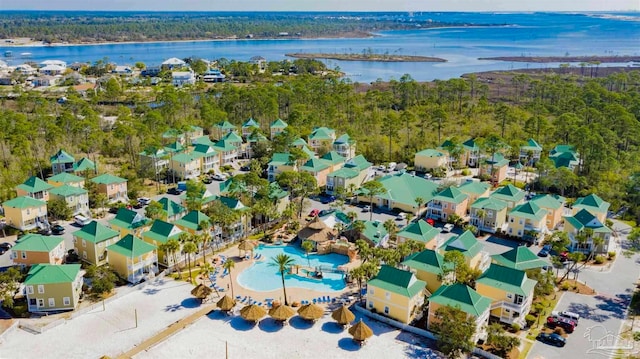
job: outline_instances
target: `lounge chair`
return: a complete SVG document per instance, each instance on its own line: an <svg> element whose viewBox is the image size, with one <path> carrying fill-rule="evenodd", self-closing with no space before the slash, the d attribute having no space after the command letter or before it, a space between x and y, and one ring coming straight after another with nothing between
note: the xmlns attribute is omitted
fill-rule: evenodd
<svg viewBox="0 0 640 359"><path fill-rule="evenodd" d="M316 298L312 299L313 303L316 304L316 299L314 299Z"/></svg>

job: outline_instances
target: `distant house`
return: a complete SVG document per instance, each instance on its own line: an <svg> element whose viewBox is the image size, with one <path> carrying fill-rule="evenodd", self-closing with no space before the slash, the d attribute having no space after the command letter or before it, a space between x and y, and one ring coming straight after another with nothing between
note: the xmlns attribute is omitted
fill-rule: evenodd
<svg viewBox="0 0 640 359"><path fill-rule="evenodd" d="M430 295L440 288L445 278L446 280L445 272L448 272L452 267L450 263L445 262L444 257L441 253L431 249L426 249L422 251L410 255L401 263L415 273L416 277L421 280L426 282L426 289Z"/></svg>
<svg viewBox="0 0 640 359"><path fill-rule="evenodd" d="M556 168L565 167L574 170L578 167L580 163L580 159L579 155L576 151L574 146L568 145L558 145L551 150L549 154L549 158L553 161Z"/></svg>
<svg viewBox="0 0 640 359"><path fill-rule="evenodd" d="M507 230L507 203L494 197L483 197L478 199L470 206L470 224L474 226L483 232L494 233L499 231L504 232Z"/></svg>
<svg viewBox="0 0 640 359"><path fill-rule="evenodd" d="M48 224L47 213L47 204L45 201L39 200L26 196L20 196L2 203L5 218L7 225L22 231L32 230L38 228L44 228Z"/></svg>
<svg viewBox="0 0 640 359"><path fill-rule="evenodd" d="M258 67L258 71L260 72L264 72L266 69L267 62L265 58L261 56L254 56L252 57L251 57L249 62L252 64L254 64Z"/></svg>
<svg viewBox="0 0 640 359"><path fill-rule="evenodd" d="M416 171L426 172L435 169L444 168L448 168L448 156L444 152L432 149L426 149L415 154L414 163Z"/></svg>
<svg viewBox="0 0 640 359"><path fill-rule="evenodd" d="M392 267L387 265L383 265L377 275L367 282L367 308L388 316L393 319L401 322L407 324L413 320L424 301L424 291L426 284L425 282L417 279L413 273Z"/></svg>
<svg viewBox="0 0 640 359"><path fill-rule="evenodd" d="M541 234L546 233L546 221L547 211L541 208L534 202L529 201L514 207L508 214L508 228L507 233L508 235L532 241L537 238L540 238Z"/></svg>
<svg viewBox="0 0 640 359"><path fill-rule="evenodd" d="M149 171L153 173L159 172L167 168L168 168L169 162L168 158L169 156L167 152L162 148L147 148L146 150L139 153L140 166L142 170Z"/></svg>
<svg viewBox="0 0 640 359"><path fill-rule="evenodd" d="M35 87L49 87L54 86L58 84L59 76L41 75L37 77L36 77L31 80L31 84Z"/></svg>
<svg viewBox="0 0 640 359"><path fill-rule="evenodd" d="M589 196L577 198L572 207L572 212L574 215L583 209L587 210L590 213L596 217L600 222L605 223L607 215L610 204L595 194L590 194Z"/></svg>
<svg viewBox="0 0 640 359"><path fill-rule="evenodd" d="M580 209L575 215L564 217L564 232L567 233L571 242L569 250L574 251L579 251L585 253L589 253L593 252L600 253L606 253L615 249L615 242L612 241L612 235L613 231L605 225L594 215L586 209ZM592 234L586 232L587 228ZM597 240L602 243L597 244Z"/></svg>
<svg viewBox="0 0 640 359"><path fill-rule="evenodd" d="M37 264L63 264L66 253L64 238L57 236L46 236L31 233L20 237L11 250L11 256L13 264L23 267L28 267Z"/></svg>
<svg viewBox="0 0 640 359"><path fill-rule="evenodd" d="M54 176L48 178L46 182L55 187L59 187L65 185L81 188L85 188L85 178L69 173L65 173L61 173Z"/></svg>
<svg viewBox="0 0 640 359"><path fill-rule="evenodd" d="M490 197L504 201L507 205L507 209L510 210L519 205L524 203L525 197L525 193L521 190L511 184L504 186L499 188L490 195Z"/></svg>
<svg viewBox="0 0 640 359"><path fill-rule="evenodd" d="M138 236L145 230L146 230L151 223L149 219L145 217L141 214L126 208L119 208L115 218L108 221L111 228L120 232L121 238L128 234L132 234Z"/></svg>
<svg viewBox="0 0 640 359"><path fill-rule="evenodd" d="M356 141L349 136L348 134L344 134L336 139L333 144L333 150L339 154L347 159L350 159L356 156Z"/></svg>
<svg viewBox="0 0 640 359"><path fill-rule="evenodd" d="M431 201L436 194L438 186L433 182L420 177L405 173L390 174L377 180L381 183L384 188L384 192L373 197L374 201L374 205L391 210L395 208L404 212L413 213L419 215L426 210L425 204ZM369 199L366 190L361 188L358 192L358 201L368 203ZM420 210L417 205L416 198L421 198L424 202L420 204Z"/></svg>
<svg viewBox="0 0 640 359"><path fill-rule="evenodd" d="M162 68L170 70L182 68L186 66L186 62L180 59L174 57L166 60L162 62L161 66Z"/></svg>
<svg viewBox="0 0 640 359"><path fill-rule="evenodd" d="M187 71L175 71L171 73L172 77L172 84L175 86L191 85L195 84L196 80L196 78L195 73L191 70Z"/></svg>
<svg viewBox="0 0 640 359"><path fill-rule="evenodd" d="M332 145L336 138L335 130L325 127L316 127L308 137L308 142L310 146L316 153L322 148L329 150L331 149Z"/></svg>
<svg viewBox="0 0 640 359"><path fill-rule="evenodd" d="M120 75L127 76L131 75L133 72L132 68L130 66L122 65L117 65L112 71L112 73Z"/></svg>
<svg viewBox="0 0 640 359"><path fill-rule="evenodd" d="M45 312L50 311L73 310L77 307L82 289L84 271L81 271L81 264L75 264L56 265L46 264L39 264L32 267L31 268L24 282L26 298L29 312Z"/></svg>
<svg viewBox="0 0 640 359"><path fill-rule="evenodd" d="M234 132L238 129L234 125L227 121L222 121L213 126L213 134L212 134L216 140L222 139L227 133L232 132Z"/></svg>
<svg viewBox="0 0 640 359"><path fill-rule="evenodd" d="M23 64L16 66L16 67L14 71L27 76L36 74L38 70L27 64Z"/></svg>
<svg viewBox="0 0 640 359"><path fill-rule="evenodd" d="M57 174L65 172L69 173L74 172L75 159L70 155L66 152L64 150L60 149L56 154L50 157L50 161L52 168L53 175L57 175Z"/></svg>
<svg viewBox="0 0 640 359"><path fill-rule="evenodd" d="M184 180L193 179L198 178L201 174L201 160L203 156L202 152L193 151L189 153L180 153L170 157L169 165L169 169L175 174L176 178ZM198 150L202 150L201 146Z"/></svg>
<svg viewBox="0 0 640 359"><path fill-rule="evenodd" d="M32 176L24 182L16 187L16 191L18 196L28 196L35 199L46 201L50 199L49 192L53 187L52 185L44 181L37 177Z"/></svg>
<svg viewBox="0 0 640 359"><path fill-rule="evenodd" d="M162 207L163 213L163 217L166 221L170 222L174 222L185 214L186 214L186 209L178 203L166 197L164 197L157 201Z"/></svg>
<svg viewBox="0 0 640 359"><path fill-rule="evenodd" d="M435 249L437 243L436 238L440 231L432 226L422 219L411 223L396 234L398 245L408 240L414 240L423 243L425 248Z"/></svg>
<svg viewBox="0 0 640 359"><path fill-rule="evenodd" d="M479 173L481 175L489 175L493 184L499 184L507 178L507 171L509 160L505 158L501 153L497 153L492 156L485 158L481 163Z"/></svg>
<svg viewBox="0 0 640 359"><path fill-rule="evenodd" d="M105 194L109 202L128 202L127 187L127 180L123 178L109 174L103 174L98 176L91 179L91 181L97 185L97 192L100 193Z"/></svg>
<svg viewBox="0 0 640 359"><path fill-rule="evenodd" d="M228 161L232 161L238 158L248 158L248 152L247 154L248 145L246 145L242 137L234 132L228 133L215 143L214 144L214 148L220 153L222 162L227 163Z"/></svg>
<svg viewBox="0 0 640 359"><path fill-rule="evenodd" d="M565 198L555 195L543 194L534 196L530 201L530 202L534 203L543 209L547 211L546 218L546 225L548 230L552 230L558 227L562 220L564 209Z"/></svg>
<svg viewBox="0 0 640 359"><path fill-rule="evenodd" d="M67 185L56 187L50 190L50 194L52 198L64 200L68 207L72 209L73 215L90 215L88 191L83 188Z"/></svg>
<svg viewBox="0 0 640 359"><path fill-rule="evenodd" d="M74 249L82 261L86 262L93 265L100 266L107 263L107 252L106 248L110 245L116 243L120 238L120 232L117 231L103 225L94 220L77 231L73 232Z"/></svg>
<svg viewBox="0 0 640 359"><path fill-rule="evenodd" d="M475 202L480 198L489 196L491 187L489 183L485 182L473 181L468 181L468 182L461 184L458 188L461 192L469 196L469 204L473 204Z"/></svg>
<svg viewBox="0 0 640 359"><path fill-rule="evenodd" d="M321 156L320 160L326 163L329 167L331 172L337 171L342 168L347 160L346 158L335 151L330 151Z"/></svg>
<svg viewBox="0 0 640 359"><path fill-rule="evenodd" d="M271 160L267 165L267 172L268 180L271 182L275 181L276 177L281 173L287 171L295 171L297 168L297 166L291 155L288 153L273 153Z"/></svg>
<svg viewBox="0 0 640 359"><path fill-rule="evenodd" d="M520 162L524 163L528 166L533 166L536 162L540 160L542 148L534 139L529 139L525 145L520 147L520 152L519 156Z"/></svg>
<svg viewBox="0 0 640 359"><path fill-rule="evenodd" d="M94 162L89 159L85 157L85 158L80 159L74 166L74 173L88 173L86 172L91 171L95 172L96 170L96 166Z"/></svg>
<svg viewBox="0 0 640 359"><path fill-rule="evenodd" d="M326 188L325 190L328 194L333 195L337 193L339 188L343 190L343 193L349 193L353 190L357 189L368 179L370 170L372 164L366 160L364 156L359 155L346 161L343 167L328 174L326 181Z"/></svg>
<svg viewBox="0 0 640 359"><path fill-rule="evenodd" d="M471 340L475 343L480 339L486 337L486 327L488 323L492 301L491 299L478 293L477 291L463 284L454 284L450 285L442 285L429 299L429 303L427 325L427 330L433 330L434 324L440 322L436 312L442 307L448 307L457 308L467 314L467 318L472 318L476 324L476 328L474 336Z"/></svg>
<svg viewBox="0 0 640 359"><path fill-rule="evenodd" d="M382 222L375 220L377 221L360 221L364 223L364 229L359 235L358 239L362 239L366 241L371 247L386 247L389 239L389 234L387 230ZM353 227L351 226L346 229L351 233L351 236L355 236L357 233L353 231Z"/></svg>
<svg viewBox="0 0 640 359"><path fill-rule="evenodd" d="M242 126L242 136L247 137L253 133L256 129L259 130L261 125L252 118L249 118Z"/></svg>
<svg viewBox="0 0 640 359"><path fill-rule="evenodd" d="M471 167L477 167L479 164L482 157L481 155L480 146L476 143L475 139L469 139L463 143L463 153L461 157L461 162L466 164Z"/></svg>
<svg viewBox="0 0 640 359"><path fill-rule="evenodd" d="M490 264L490 258L487 252L482 251L483 247L481 243L479 242L471 231L467 230L461 234L450 238L438 249L442 253L453 251L458 251L462 253L468 266L471 268L483 270L487 268Z"/></svg>
<svg viewBox="0 0 640 359"><path fill-rule="evenodd" d="M468 205L468 196L455 187L451 186L436 194L427 206L428 210L428 216L431 218L444 221L449 217L454 214L461 218L465 218Z"/></svg>
<svg viewBox="0 0 640 359"><path fill-rule="evenodd" d="M201 223L206 222L211 223L211 218L199 211L192 210L180 219L173 223L182 230L191 234L199 234L202 230Z"/></svg>
<svg viewBox="0 0 640 359"><path fill-rule="evenodd" d="M149 275L154 275L158 273L157 259L157 251L156 246L152 245L131 234L127 234L126 236L114 244L107 247L109 265L123 278L129 282L134 284L139 282Z"/></svg>
<svg viewBox="0 0 640 359"><path fill-rule="evenodd" d="M169 255L168 253L163 252L160 248L161 244L165 244L170 240L179 240L180 235L184 233L177 225L160 220L156 220L148 231L145 231L142 235L142 239L148 243L152 244L158 248L158 262L167 267L172 267L175 263L175 258L179 262L183 260L184 255L179 249L178 253Z"/></svg>
<svg viewBox="0 0 640 359"><path fill-rule="evenodd" d="M66 71L66 67L54 64L50 64L52 65L47 65L42 67L38 70L41 75L52 76L60 75Z"/></svg>
<svg viewBox="0 0 640 359"><path fill-rule="evenodd" d="M275 121L271 123L270 128L270 137L272 140L278 135L284 131L288 126L288 124L284 121L280 119L276 119Z"/></svg>
<svg viewBox="0 0 640 359"><path fill-rule="evenodd" d="M41 69L46 67L49 66L57 66L65 69L67 68L67 64L65 61L59 60L44 60L39 64L41 67Z"/></svg>
<svg viewBox="0 0 640 359"><path fill-rule="evenodd" d="M224 82L226 77L225 75L220 72L220 70L216 69L210 69L202 75L202 78L203 82L208 83L213 83Z"/></svg>

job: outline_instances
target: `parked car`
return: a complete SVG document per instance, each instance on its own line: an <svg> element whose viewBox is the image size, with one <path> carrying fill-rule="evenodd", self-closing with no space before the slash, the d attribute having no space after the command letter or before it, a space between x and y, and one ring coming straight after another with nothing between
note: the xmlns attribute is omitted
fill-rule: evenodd
<svg viewBox="0 0 640 359"><path fill-rule="evenodd" d="M44 228L43 228L39 230L38 229L38 234L46 236L50 236L52 233L51 229L48 227Z"/></svg>
<svg viewBox="0 0 640 359"><path fill-rule="evenodd" d="M65 228L62 226L58 224L56 224L51 227L52 234L59 235L64 233L65 232Z"/></svg>
<svg viewBox="0 0 640 359"><path fill-rule="evenodd" d="M117 214L118 211L120 207L110 207L108 211L108 212L113 214Z"/></svg>
<svg viewBox="0 0 640 359"><path fill-rule="evenodd" d="M549 254L551 250L551 246L550 245L546 245L538 252L538 256L543 257L547 257Z"/></svg>
<svg viewBox="0 0 640 359"><path fill-rule="evenodd" d="M370 205L366 205L363 207L363 211L366 212L367 212L371 211L371 207Z"/></svg>
<svg viewBox="0 0 640 359"><path fill-rule="evenodd" d="M223 181L227 180L227 176L224 174L215 174L211 176L212 179L218 181Z"/></svg>
<svg viewBox="0 0 640 359"><path fill-rule="evenodd" d="M11 249L13 245L11 243L5 242L0 244L0 249L4 249L7 250Z"/></svg>
<svg viewBox="0 0 640 359"><path fill-rule="evenodd" d="M577 326L580 318L580 315L576 313L568 311L552 311L551 316L556 317L561 317L566 318L574 322L575 322L575 326Z"/></svg>
<svg viewBox="0 0 640 359"><path fill-rule="evenodd" d="M251 170L251 168L249 164L247 164L240 167L241 172L242 171L246 171L247 172Z"/></svg>
<svg viewBox="0 0 640 359"><path fill-rule="evenodd" d="M318 216L318 215L320 211L319 209L314 209L310 211L309 215L310 217L314 217Z"/></svg>
<svg viewBox="0 0 640 359"><path fill-rule="evenodd" d="M89 218L85 217L81 215L76 215L74 218L74 220L75 224L82 227L90 223L91 223L92 220Z"/></svg>
<svg viewBox="0 0 640 359"><path fill-rule="evenodd" d="M566 343L566 338L563 337L556 333L541 333L535 338L538 340L542 342L560 347L564 347Z"/></svg>
<svg viewBox="0 0 640 359"><path fill-rule="evenodd" d="M202 182L205 184L210 184L214 181L208 176L204 176L206 177L203 177Z"/></svg>
<svg viewBox="0 0 640 359"><path fill-rule="evenodd" d="M397 217L397 220L406 220L407 216L408 215L404 212L400 212Z"/></svg>
<svg viewBox="0 0 640 359"><path fill-rule="evenodd" d="M431 218L427 218L426 221L429 225L434 226L435 226L435 220Z"/></svg>
<svg viewBox="0 0 640 359"><path fill-rule="evenodd" d="M574 332L576 326L576 322L567 318L556 316L551 316L547 318L547 325L552 328L559 327L563 328L567 333L573 333L573 330Z"/></svg>
<svg viewBox="0 0 640 359"><path fill-rule="evenodd" d="M321 203L326 204L328 204L334 202L336 199L336 197L331 195L327 196L323 196L319 199L321 199Z"/></svg>
<svg viewBox="0 0 640 359"><path fill-rule="evenodd" d="M151 200L152 199L145 197L141 197L143 198L138 198L138 203L139 203L144 206L150 204Z"/></svg>
<svg viewBox="0 0 640 359"><path fill-rule="evenodd" d="M454 225L450 223L448 223L443 226L443 231L446 232L450 232L454 229Z"/></svg>

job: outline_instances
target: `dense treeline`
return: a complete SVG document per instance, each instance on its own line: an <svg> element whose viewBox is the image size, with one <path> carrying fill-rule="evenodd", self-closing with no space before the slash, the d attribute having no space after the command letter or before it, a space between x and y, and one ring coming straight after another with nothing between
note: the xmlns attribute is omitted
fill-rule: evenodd
<svg viewBox="0 0 640 359"><path fill-rule="evenodd" d="M426 22L406 22L399 18L380 18L370 15L359 17L330 14L247 13L123 13L95 12L91 13L79 12L5 12L0 15L0 38L28 37L39 41L54 42L69 42L73 43L88 42L148 41L228 38L233 37L244 38L251 34L256 38L275 38L286 32L290 36L312 37L331 36L359 33L365 34L372 31L404 29L420 27L449 26L455 24Z"/></svg>
<svg viewBox="0 0 640 359"><path fill-rule="evenodd" d="M621 72L602 78L589 78L566 74L509 73L489 84L475 76L420 84L406 74L398 81L365 85L337 79L303 75L238 85L218 84L210 88L202 87L177 89L169 86L143 90L115 80L104 86L104 91L87 100L69 91L65 105L45 98L38 92L20 92L16 100L5 100L0 111L0 182L3 199L13 195L12 189L32 174L47 173L49 156L61 148L80 156L88 153L104 168L134 180L138 166L137 154L144 149L161 143L160 133L171 127L182 128L192 124L202 126L208 131L219 121L228 120L238 126L250 117L259 121L264 131L276 117L287 121L295 135L305 137L316 126L334 127L339 134L346 132L358 141L358 151L375 163L391 161L412 163L415 152L441 143L449 137L461 142L470 137L487 138L497 134L508 146L504 153L515 160L525 139L533 138L544 147L545 154L557 144L573 144L581 155L579 172L555 171L545 158L536 169L542 176L539 186L573 197L594 191L612 203L614 208L629 206L639 214L640 204L640 72ZM106 95L136 106L106 107L98 104ZM101 115L117 116L115 121L106 121ZM162 107L149 106L150 100Z"/></svg>

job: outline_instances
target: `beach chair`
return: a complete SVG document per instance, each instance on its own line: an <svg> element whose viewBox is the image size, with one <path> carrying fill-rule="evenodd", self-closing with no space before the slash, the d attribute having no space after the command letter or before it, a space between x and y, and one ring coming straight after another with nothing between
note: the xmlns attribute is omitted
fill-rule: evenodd
<svg viewBox="0 0 640 359"><path fill-rule="evenodd" d="M316 298L312 299L313 303L316 304L316 299L314 299Z"/></svg>

